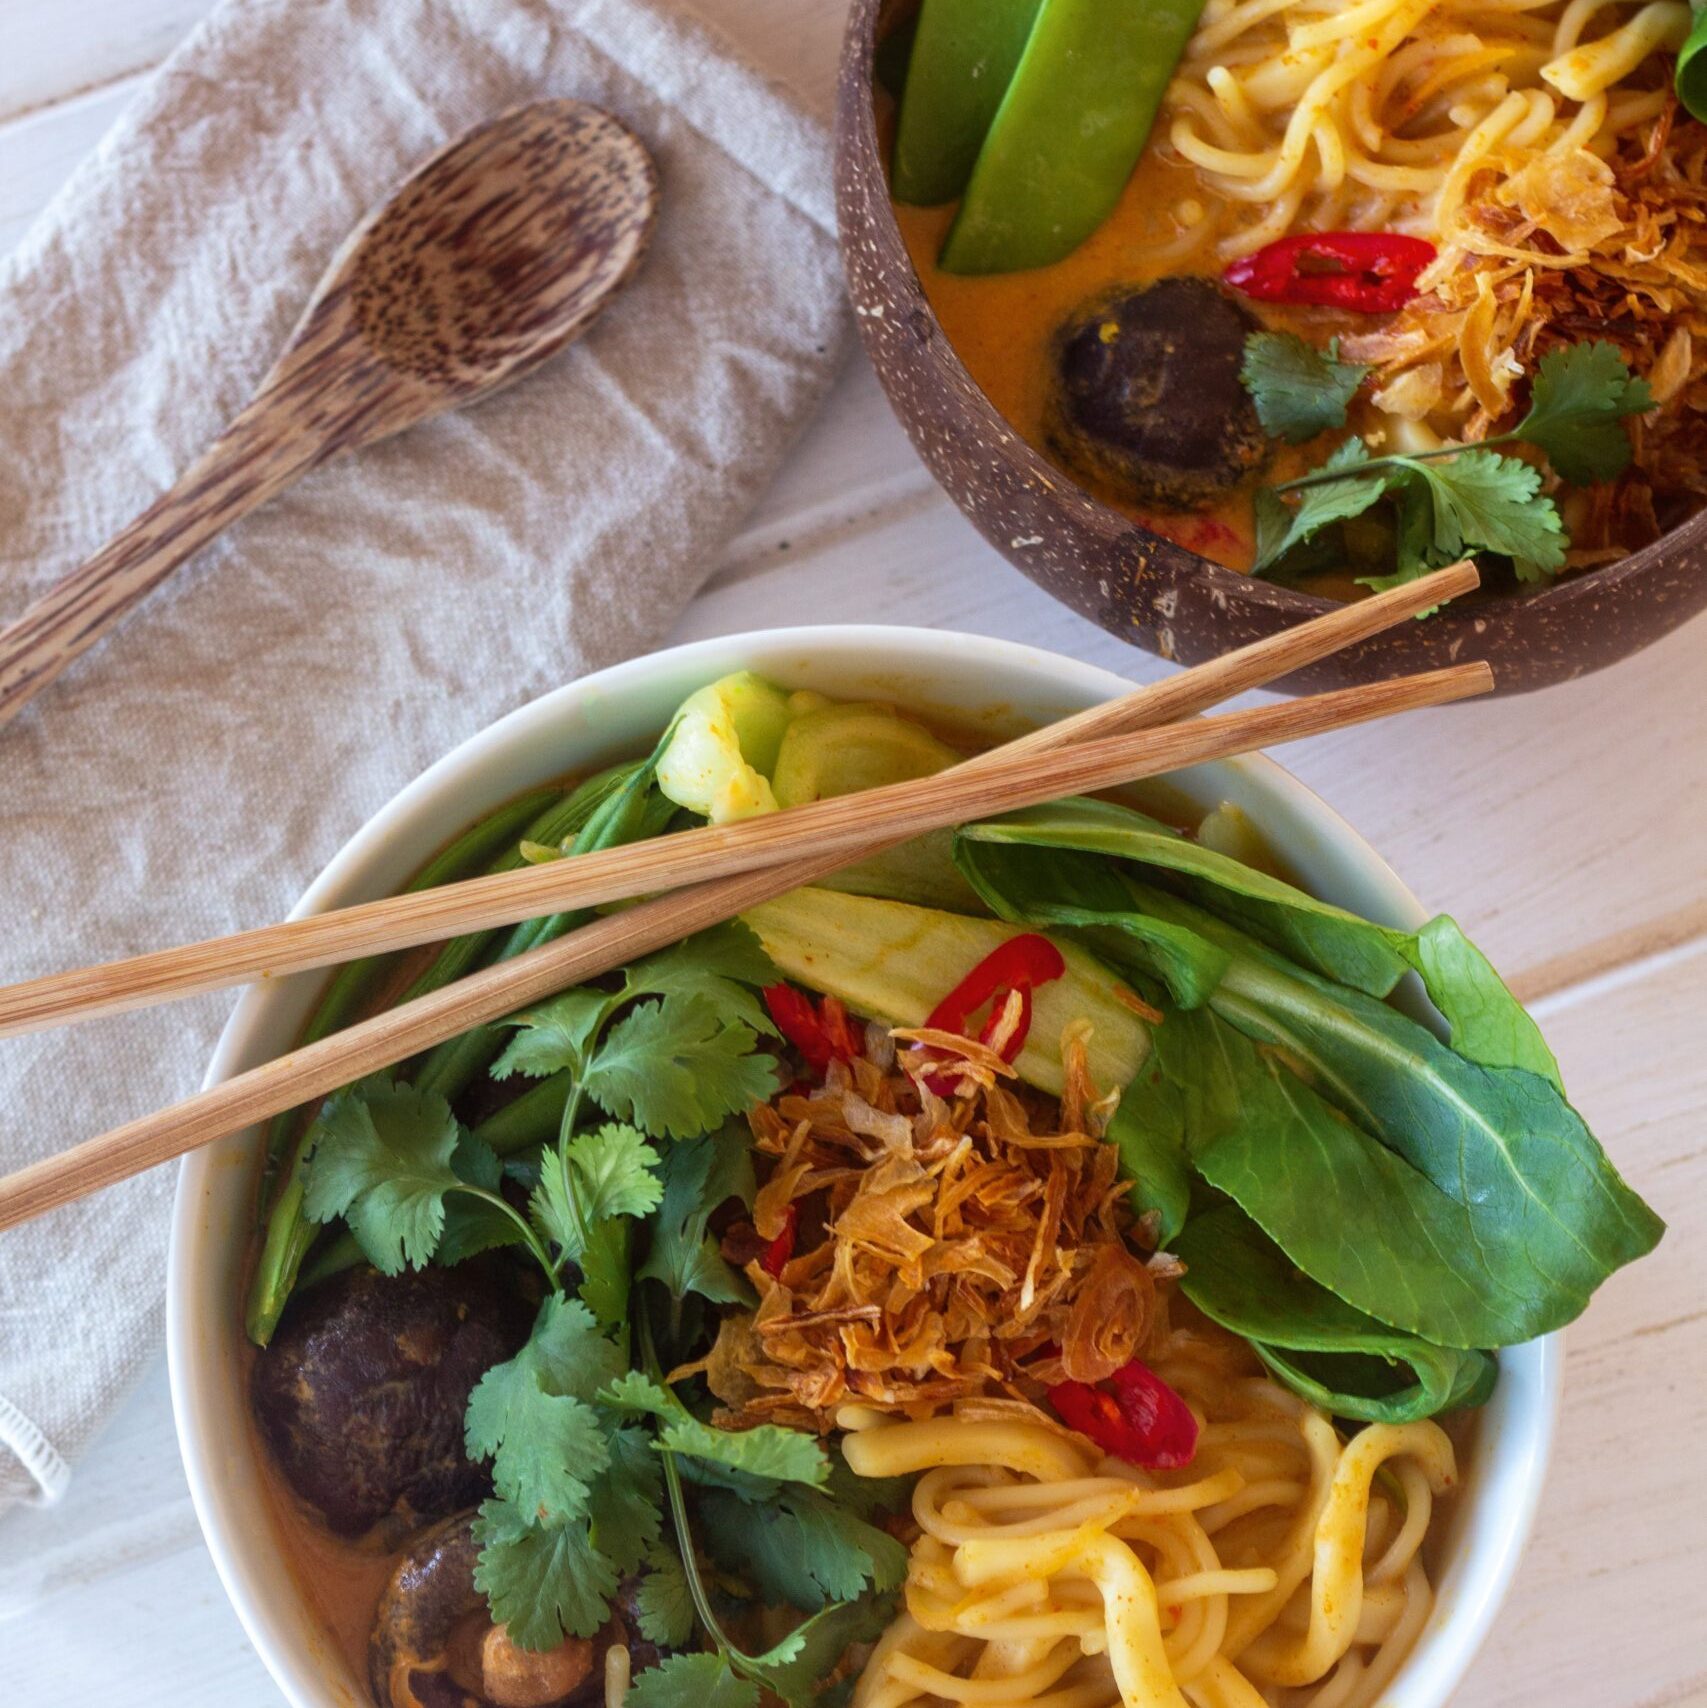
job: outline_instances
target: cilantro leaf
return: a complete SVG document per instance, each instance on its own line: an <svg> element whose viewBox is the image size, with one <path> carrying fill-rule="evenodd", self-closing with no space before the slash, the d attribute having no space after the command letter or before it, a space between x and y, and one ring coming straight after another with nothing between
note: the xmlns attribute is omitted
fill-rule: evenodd
<svg viewBox="0 0 1707 1708"><path fill-rule="evenodd" d="M894 1610L892 1596L875 1596L831 1606L804 1622L768 1652L759 1656L739 1655L735 1661L741 1671L796 1708L808 1708L850 1644L875 1640L887 1626Z"/></svg>
<svg viewBox="0 0 1707 1708"><path fill-rule="evenodd" d="M663 1196L653 1228L652 1246L638 1276L661 1281L677 1299L695 1292L716 1303L748 1303L752 1295L744 1279L722 1256L717 1241L708 1233L709 1218L729 1198L750 1206L755 1188L750 1139L745 1131L731 1124L714 1133L672 1146L665 1159Z"/></svg>
<svg viewBox="0 0 1707 1708"><path fill-rule="evenodd" d="M1483 450L1471 450L1445 461L1404 460L1404 467L1427 483L1434 507L1433 550L1445 562L1480 551L1496 552L1534 564L1547 571L1559 570L1565 562L1565 538L1559 513L1550 500L1540 495L1541 473L1522 460Z"/></svg>
<svg viewBox="0 0 1707 1708"><path fill-rule="evenodd" d="M486 1595L494 1620L507 1625L511 1637L523 1648L537 1650L555 1647L568 1635L590 1638L604 1623L620 1578L616 1566L592 1543L585 1519L542 1525L531 1524L528 1513L509 1501L498 1499L483 1502L472 1528L481 1549L474 1571L475 1586Z"/></svg>
<svg viewBox="0 0 1707 1708"><path fill-rule="evenodd" d="M586 1051L615 1000L610 993L590 988L573 988L543 1004L509 1018L504 1023L518 1029L491 1070L492 1077L503 1080L518 1072L532 1078L543 1078L567 1069L578 1075L584 1070Z"/></svg>
<svg viewBox="0 0 1707 1708"><path fill-rule="evenodd" d="M695 1618L692 1598L680 1558L672 1547L660 1542L649 1548L645 1556L646 1570L635 1592L634 1601L636 1618L642 1637L663 1649L684 1648L693 1633Z"/></svg>
<svg viewBox="0 0 1707 1708"><path fill-rule="evenodd" d="M802 1432L767 1424L740 1431L721 1430L694 1417L669 1388L638 1371L630 1371L605 1387L597 1398L614 1409L656 1417L662 1425L656 1438L659 1450L680 1454L703 1465L756 1477L821 1487L829 1474L828 1460L817 1440Z"/></svg>
<svg viewBox="0 0 1707 1708"><path fill-rule="evenodd" d="M724 1655L707 1653L674 1655L635 1675L625 1698L625 1708L758 1708L760 1697L758 1685L736 1676Z"/></svg>
<svg viewBox="0 0 1707 1708"><path fill-rule="evenodd" d="M594 1480L588 1507L592 1541L623 1574L635 1571L660 1548L662 1483L659 1461L644 1430L623 1427L608 1437L610 1461L604 1473Z"/></svg>
<svg viewBox="0 0 1707 1708"><path fill-rule="evenodd" d="M758 1036L781 1036L754 988L777 982L783 976L764 951L753 930L739 921L729 921L690 936L630 966L627 976L627 995L703 994L711 998L728 1018L744 1021Z"/></svg>
<svg viewBox="0 0 1707 1708"><path fill-rule="evenodd" d="M1578 486L1612 480L1624 471L1634 453L1621 419L1653 408L1653 399L1647 381L1634 377L1616 348L1606 341L1581 342L1551 351L1540 362L1531 391L1530 409L1512 434L1542 449L1561 478Z"/></svg>
<svg viewBox="0 0 1707 1708"><path fill-rule="evenodd" d="M637 1129L611 1122L598 1130L575 1136L561 1151L547 1155L529 1205L533 1221L582 1272L580 1295L602 1324L614 1327L625 1320L631 1275L631 1218L649 1213L659 1202L663 1188L653 1169L660 1159Z"/></svg>
<svg viewBox="0 0 1707 1708"><path fill-rule="evenodd" d="M1269 434L1291 444L1301 443L1324 431L1345 426L1347 405L1371 369L1367 366L1338 360L1338 339L1331 340L1325 353L1292 333L1259 331L1247 337L1239 378L1252 398L1260 423Z"/></svg>
<svg viewBox="0 0 1707 1708"><path fill-rule="evenodd" d="M649 1135L679 1139L702 1135L775 1093L777 1083L775 1058L754 1051L755 1033L745 1022L728 1020L711 998L699 992L640 1003L612 1027L585 1073L586 1093L617 1118L631 1121Z"/></svg>
<svg viewBox="0 0 1707 1708"><path fill-rule="evenodd" d="M704 1490L700 1497L701 1533L708 1549L725 1569L754 1577L766 1602L788 1603L804 1611L817 1611L832 1602L854 1600L870 1587L882 1591L895 1588L906 1578L908 1551L898 1540L814 1491L795 1487L783 1489L771 1500L757 1505L723 1489Z"/></svg>
<svg viewBox="0 0 1707 1708"><path fill-rule="evenodd" d="M548 1155L543 1161L540 1182L530 1201L530 1211L537 1225L551 1237L570 1260L579 1263L586 1249L589 1230L610 1218L643 1216L658 1206L663 1189L654 1169L659 1163L658 1155L634 1127L614 1122L571 1139L561 1156Z"/></svg>
<svg viewBox="0 0 1707 1708"><path fill-rule="evenodd" d="M446 1194L444 1227L434 1253L434 1262L450 1267L488 1250L523 1243L523 1234L516 1218L491 1200L465 1193ZM497 1193L502 1185L505 1168L490 1145L470 1132L464 1131L451 1158L451 1168L462 1183L487 1193Z"/></svg>
<svg viewBox="0 0 1707 1708"><path fill-rule="evenodd" d="M466 1444L471 1457L491 1460L494 1484L501 1497L547 1519L568 1520L585 1514L594 1480L611 1462L604 1422L588 1401L600 1380L622 1362L585 1307L552 1294L543 1304L531 1339L514 1358L488 1370L469 1396L465 1424Z"/></svg>
<svg viewBox="0 0 1707 1708"><path fill-rule="evenodd" d="M407 1265L420 1268L433 1257L445 1224L444 1194L464 1184L451 1161L465 1135L444 1097L376 1077L334 1094L323 1106L307 1137L312 1150L304 1201L305 1214L316 1223L345 1217L365 1255L383 1274L396 1275Z"/></svg>
<svg viewBox="0 0 1707 1708"><path fill-rule="evenodd" d="M1361 466L1369 461L1367 449L1355 435L1340 445L1323 463L1321 472L1343 473L1346 478L1329 480L1302 489L1298 506L1292 511L1284 533L1280 529L1280 516L1273 506L1283 502L1276 498L1266 506L1259 503L1259 553L1252 573L1263 575L1296 547L1308 541L1328 525L1363 514L1385 495L1391 475L1383 470L1361 471Z"/></svg>

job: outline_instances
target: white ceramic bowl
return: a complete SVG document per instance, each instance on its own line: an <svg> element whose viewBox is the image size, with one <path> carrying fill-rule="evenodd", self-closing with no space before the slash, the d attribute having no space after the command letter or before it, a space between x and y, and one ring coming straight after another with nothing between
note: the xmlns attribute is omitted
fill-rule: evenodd
<svg viewBox="0 0 1707 1708"><path fill-rule="evenodd" d="M469 740L410 785L360 829L302 897L297 916L391 893L455 831L521 791L568 772L595 769L646 749L684 694L723 673L746 666L782 683L843 697L884 699L984 724L995 737L1097 702L1130 687L1120 677L1061 656L982 637L908 628L840 627L782 630L699 643L612 668L542 697ZM185 1159L177 1196L168 1277L168 1336L174 1409L189 1485L215 1565L251 1641L294 1708L352 1708L368 1698L319 1628L279 1556L253 1458L241 1354L241 1279L261 1136L252 1131ZM1413 1655L1384 1697L1384 1708L1444 1708L1495 1616L1531 1528L1553 1436L1562 1351L1554 1336L1502 1354L1499 1385L1481 1421L1447 1529L1435 1611ZM1271 761L1251 759L1181 772L1170 781L1204 808L1228 799L1246 808L1278 853L1323 897L1395 925L1415 925L1424 913L1396 876L1338 815ZM289 1049L315 997L320 974L251 986L224 1030L206 1078L212 1084Z"/></svg>

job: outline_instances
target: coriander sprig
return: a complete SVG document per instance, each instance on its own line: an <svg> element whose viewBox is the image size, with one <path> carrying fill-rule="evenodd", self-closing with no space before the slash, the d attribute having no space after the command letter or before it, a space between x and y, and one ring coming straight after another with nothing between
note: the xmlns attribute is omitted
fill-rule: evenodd
<svg viewBox="0 0 1707 1708"><path fill-rule="evenodd" d="M1360 439L1345 440L1319 469L1257 492L1257 574L1268 574L1330 526L1357 518L1386 497L1398 503L1395 572L1358 578L1376 589L1400 584L1464 556L1487 552L1509 557L1520 580L1539 580L1563 568L1568 541L1557 508L1541 490L1541 471L1520 458L1498 454L1498 447L1524 443L1542 450L1559 476L1576 484L1615 479L1628 465L1633 451L1621 420L1653 407L1651 393L1609 343L1593 341L1551 351L1538 366L1528 411L1512 430L1473 444L1371 458ZM1243 376L1266 426L1286 437L1309 437L1327 425L1344 425L1345 403L1357 387L1352 368L1288 335L1255 334L1249 342Z"/></svg>

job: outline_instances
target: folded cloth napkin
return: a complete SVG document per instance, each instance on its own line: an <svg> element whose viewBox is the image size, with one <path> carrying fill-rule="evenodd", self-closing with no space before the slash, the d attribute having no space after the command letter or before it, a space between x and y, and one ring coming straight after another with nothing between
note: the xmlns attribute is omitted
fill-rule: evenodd
<svg viewBox="0 0 1707 1708"><path fill-rule="evenodd" d="M507 709L587 669L642 649L665 633L829 383L844 333L823 129L666 0L227 0L171 59L0 271L0 613L13 613L137 512L247 399L343 234L414 164L467 126L538 95L585 97L623 117L652 149L663 181L660 225L643 273L582 344L509 392L326 467L202 554L0 735L0 981L274 920L362 819L426 763ZM0 1238L0 1509L30 1494L51 1496L157 1346L171 1171L162 1170ZM10 1169L194 1090L230 999L213 998L0 1044L0 1166Z"/></svg>

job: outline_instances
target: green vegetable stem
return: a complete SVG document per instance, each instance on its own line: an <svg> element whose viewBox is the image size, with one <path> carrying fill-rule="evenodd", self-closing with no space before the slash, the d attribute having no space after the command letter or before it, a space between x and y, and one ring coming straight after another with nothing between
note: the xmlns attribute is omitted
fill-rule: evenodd
<svg viewBox="0 0 1707 1708"><path fill-rule="evenodd" d="M274 1193L282 1160L306 1113L300 1107L277 1116L270 1127L260 1202L269 1206L263 1248L252 1280L246 1314L248 1333L257 1344L267 1344L317 1230L302 1214L303 1152L299 1143L282 1186ZM406 885L406 892L421 891L466 877L477 869L503 870L509 861L489 865L494 851L527 832L546 833L553 819L552 801L573 800L554 787L530 792L496 810L453 841ZM371 957L345 965L332 977L298 1044L304 1047L340 1030L349 1023L390 957Z"/></svg>
<svg viewBox="0 0 1707 1708"><path fill-rule="evenodd" d="M953 200L965 188L991 123L1009 85L1039 11L1040 0L923 0L906 74L892 161L892 188L898 201L929 205Z"/></svg>
<svg viewBox="0 0 1707 1708"><path fill-rule="evenodd" d="M946 272L978 274L1045 266L1066 256L1095 231L1113 210L1148 138L1166 86L1197 25L1204 0L1045 0L1011 81L992 122L940 258Z"/></svg>

